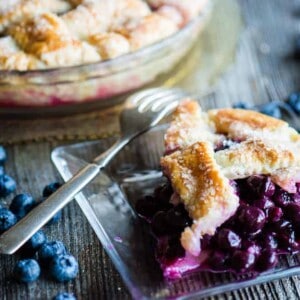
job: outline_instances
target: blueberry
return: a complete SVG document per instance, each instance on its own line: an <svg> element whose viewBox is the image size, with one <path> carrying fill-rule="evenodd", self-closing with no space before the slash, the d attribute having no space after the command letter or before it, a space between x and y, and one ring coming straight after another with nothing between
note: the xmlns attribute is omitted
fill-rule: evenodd
<svg viewBox="0 0 300 300"><path fill-rule="evenodd" d="M286 218L296 225L299 225L300 223L300 205L296 203L292 203L287 204L285 208L284 209L284 214Z"/></svg>
<svg viewBox="0 0 300 300"><path fill-rule="evenodd" d="M241 207L238 213L238 220L240 225L245 232L252 233L256 233L262 229L265 223L266 219L264 212L260 209L256 207L247 206Z"/></svg>
<svg viewBox="0 0 300 300"><path fill-rule="evenodd" d="M271 223L279 222L283 215L283 212L281 208L279 207L271 207L266 210L267 218L268 222Z"/></svg>
<svg viewBox="0 0 300 300"><path fill-rule="evenodd" d="M62 293L60 293L56 295L53 299L54 300L76 300L76 297L72 294L64 292Z"/></svg>
<svg viewBox="0 0 300 300"><path fill-rule="evenodd" d="M76 260L72 255L64 254L63 255L55 256L52 261L50 265L49 271L54 279L60 282L65 282L71 280L75 278L78 272L78 264Z"/></svg>
<svg viewBox="0 0 300 300"><path fill-rule="evenodd" d="M43 190L43 197L48 197L56 191L61 185L62 184L58 182L55 182L51 183L45 186Z"/></svg>
<svg viewBox="0 0 300 300"><path fill-rule="evenodd" d="M138 200L135 207L137 213L143 217L148 218L152 218L154 215L159 209L157 203L155 202L153 197L149 195L148 195L143 198Z"/></svg>
<svg viewBox="0 0 300 300"><path fill-rule="evenodd" d="M253 205L254 206L259 208L263 210L270 209L268 208L274 207L274 203L267 197L266 198L265 196L260 199L258 199L254 200Z"/></svg>
<svg viewBox="0 0 300 300"><path fill-rule="evenodd" d="M40 248L38 252L39 259L41 263L46 264L50 262L54 257L61 255L67 254L67 251L64 245L61 241L51 241L53 242L48 242L43 244Z"/></svg>
<svg viewBox="0 0 300 300"><path fill-rule="evenodd" d="M33 282L33 281L37 280L40 275L41 270L39 265L37 261L33 259L25 259L17 262L14 269L13 274L14 274L14 278L19 281L25 283Z"/></svg>
<svg viewBox="0 0 300 300"><path fill-rule="evenodd" d="M275 186L273 182L271 181L270 177L259 175L254 175L249 177L248 177L246 181L248 186L254 195L256 197L260 197L260 198L273 196L275 192Z"/></svg>
<svg viewBox="0 0 300 300"><path fill-rule="evenodd" d="M272 249L268 249L264 251L263 251L259 258L257 260L256 265L256 269L261 272L265 271L271 268L275 267L278 261L275 251L271 250Z"/></svg>
<svg viewBox="0 0 300 300"><path fill-rule="evenodd" d="M1 208L3 209L0 209L0 233L2 233L7 230L11 227L16 224L17 220L16 216L9 210L5 208Z"/></svg>
<svg viewBox="0 0 300 300"><path fill-rule="evenodd" d="M167 183L156 188L154 192L154 197L159 208L159 210L166 211L173 207L174 206L170 203L170 199L173 193L173 190L170 184L168 183Z"/></svg>
<svg viewBox="0 0 300 300"><path fill-rule="evenodd" d="M255 261L255 255L252 253L248 251L236 250L233 254L231 261L232 268L236 270L238 272L244 272L249 269L254 265Z"/></svg>
<svg viewBox="0 0 300 300"><path fill-rule="evenodd" d="M170 227L174 228L174 230L178 230L181 231L186 227L191 225L192 224L192 220L190 219L188 214L183 205L181 204L169 210L166 215L166 220Z"/></svg>
<svg viewBox="0 0 300 300"><path fill-rule="evenodd" d="M201 249L204 250L210 247L212 238L212 236L207 234L204 234L201 239Z"/></svg>
<svg viewBox="0 0 300 300"><path fill-rule="evenodd" d="M226 267L227 262L228 258L226 254L224 252L217 250L216 250L209 256L208 261L209 266L214 270L224 270Z"/></svg>
<svg viewBox="0 0 300 300"><path fill-rule="evenodd" d="M241 102L234 103L232 106L233 108L238 109L250 109L251 107L251 105L250 104L246 102L240 101Z"/></svg>
<svg viewBox="0 0 300 300"><path fill-rule="evenodd" d="M247 252L254 254L256 257L260 252L261 248L256 242L246 239L242 241L242 246L243 250L245 250Z"/></svg>
<svg viewBox="0 0 300 300"><path fill-rule="evenodd" d="M5 150L3 146L0 145L0 163L2 166L5 162L7 158L7 155Z"/></svg>
<svg viewBox="0 0 300 300"><path fill-rule="evenodd" d="M260 243L263 248L266 249L277 249L278 245L277 239L275 238L273 234L269 233L265 233L267 234L262 235L260 239Z"/></svg>
<svg viewBox="0 0 300 300"><path fill-rule="evenodd" d="M2 175L4 176L0 176L0 197L4 197L7 196L13 192L16 188L16 183L13 178L12 178L6 174Z"/></svg>
<svg viewBox="0 0 300 300"><path fill-rule="evenodd" d="M45 234L42 230L39 230L32 236L24 246L24 248L25 250L33 252L33 253L38 250L41 246L47 242L47 238Z"/></svg>
<svg viewBox="0 0 300 300"><path fill-rule="evenodd" d="M281 207L283 207L287 205L292 199L291 195L287 192L279 188L277 188L272 198L274 203Z"/></svg>
<svg viewBox="0 0 300 300"><path fill-rule="evenodd" d="M169 262L185 256L185 251L181 244L180 239L179 237L177 237L169 239L168 244L168 246L165 255Z"/></svg>
<svg viewBox="0 0 300 300"><path fill-rule="evenodd" d="M299 114L300 112L300 93L296 92L291 94L290 94L288 98L287 102L295 112Z"/></svg>
<svg viewBox="0 0 300 300"><path fill-rule="evenodd" d="M220 249L229 250L234 250L240 248L241 244L241 239L239 235L238 235L230 229L222 228L217 234L217 243Z"/></svg>
<svg viewBox="0 0 300 300"><path fill-rule="evenodd" d="M162 211L158 211L154 216L151 223L151 227L153 232L156 236L162 236L167 234L170 230L168 227L167 221L166 218L166 212Z"/></svg>
<svg viewBox="0 0 300 300"><path fill-rule="evenodd" d="M31 195L27 194L17 194L13 199L9 208L17 217L19 219L23 218L34 206L35 204L35 202Z"/></svg>
<svg viewBox="0 0 300 300"><path fill-rule="evenodd" d="M268 115L275 118L281 119L282 117L282 115L280 109L276 103L275 102L272 102L265 104L261 106L260 107L259 111L264 114Z"/></svg>

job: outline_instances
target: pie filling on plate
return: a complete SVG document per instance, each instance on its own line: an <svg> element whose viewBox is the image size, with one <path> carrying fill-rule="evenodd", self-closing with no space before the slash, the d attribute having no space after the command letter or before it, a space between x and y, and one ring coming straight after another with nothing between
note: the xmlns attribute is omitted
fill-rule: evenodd
<svg viewBox="0 0 300 300"><path fill-rule="evenodd" d="M206 9L211 0L150 0L146 1L140 0L9 0L1 0L0 5L0 70L22 70L20 71L70 66L96 62L117 57L136 50L163 39L173 34Z"/></svg>
<svg viewBox="0 0 300 300"><path fill-rule="evenodd" d="M180 104L173 115L173 119L165 136L165 154L161 159L161 166L164 174L167 179L167 183L156 189L153 195L149 195L138 201L136 208L137 212L148 221L157 240L156 256L167 278L176 278L188 271L195 269L217 271L231 271L239 274L248 273L257 274L276 266L280 254L299 252L300 246L300 135L285 122L256 112L237 109L215 109L204 113L195 101L187 99Z"/></svg>

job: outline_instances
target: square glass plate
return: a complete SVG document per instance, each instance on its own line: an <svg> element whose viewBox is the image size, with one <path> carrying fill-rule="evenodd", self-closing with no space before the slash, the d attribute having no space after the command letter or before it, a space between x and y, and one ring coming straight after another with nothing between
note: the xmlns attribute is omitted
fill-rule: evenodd
<svg viewBox="0 0 300 300"><path fill-rule="evenodd" d="M184 276L180 279L169 281L164 279L159 266L154 257L154 242L147 224L137 217L133 209L136 201L144 195L152 192L155 187L163 181L159 167L159 159L163 152L163 136L166 126L160 126L138 138L128 146L115 158L106 171L102 173L77 196L76 200L86 216L102 244L118 270L134 299L185 299L196 296L199 298L249 286L288 276L300 274L300 256L296 255L282 256L277 268L254 278L250 276L237 276L230 273L217 273L194 271ZM88 162L105 150L115 141L114 137L93 142L87 142L56 148L52 154L53 161L63 178L67 180Z"/></svg>

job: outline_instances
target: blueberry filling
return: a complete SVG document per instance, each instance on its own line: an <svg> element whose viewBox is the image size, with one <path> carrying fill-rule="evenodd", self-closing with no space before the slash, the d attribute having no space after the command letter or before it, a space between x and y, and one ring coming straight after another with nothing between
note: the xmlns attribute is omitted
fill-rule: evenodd
<svg viewBox="0 0 300 300"><path fill-rule="evenodd" d="M204 235L201 240L202 254L207 253L196 267L201 270L222 271L231 271L239 274L248 273L258 274L276 266L279 254L295 253L300 251L300 203L296 201L300 198L300 189L294 194L290 194L274 184L268 176L256 175L244 179L236 180L231 182L240 198L240 206L234 215L217 229L216 233L212 236ZM168 183L157 188L153 195L145 197L138 201L136 207L137 213L149 222L153 233L157 239L156 256L163 269L182 261L187 255L180 242L180 237L184 228L191 225L192 221L182 204L171 204L170 200L173 192L171 187ZM166 276L175 277L171 274L165 274ZM183 267L183 273L188 269Z"/></svg>

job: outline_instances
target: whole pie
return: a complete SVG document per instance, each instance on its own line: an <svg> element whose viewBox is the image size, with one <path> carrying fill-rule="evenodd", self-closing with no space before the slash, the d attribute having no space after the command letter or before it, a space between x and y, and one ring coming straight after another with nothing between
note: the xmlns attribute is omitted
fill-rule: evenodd
<svg viewBox="0 0 300 300"><path fill-rule="evenodd" d="M285 122L253 111L238 109L214 109L204 113L196 102L188 99L180 104L173 115L173 119L165 135L165 154L161 159L161 166L164 174L167 179L167 183L156 189L154 195L147 196L137 202L137 212L150 222L154 234L157 238L157 249L156 254L166 277L172 278L179 277L187 271L198 268L215 271L233 271L237 273L249 272L256 274L273 267L277 264L279 254L299 252L300 244L300 135Z"/></svg>
<svg viewBox="0 0 300 300"><path fill-rule="evenodd" d="M0 70L27 70L68 66L90 63L113 58L141 48L160 40L173 34L202 12L210 1L206 0L151 0L145 1L139 0L1 0L0 5Z"/></svg>

